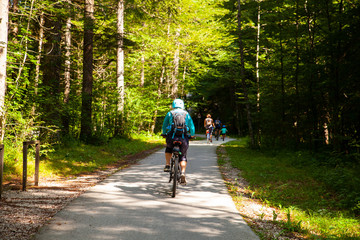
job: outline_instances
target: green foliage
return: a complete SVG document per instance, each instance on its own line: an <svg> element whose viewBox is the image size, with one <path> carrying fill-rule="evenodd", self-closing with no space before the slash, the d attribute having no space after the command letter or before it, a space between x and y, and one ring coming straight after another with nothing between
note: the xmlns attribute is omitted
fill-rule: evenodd
<svg viewBox="0 0 360 240"><path fill-rule="evenodd" d="M129 138L116 138L112 139L105 144L94 146L96 145L86 145L75 139L67 139L66 144L57 146L54 152L43 158L40 165L41 176L51 176L55 175L60 176L71 176L90 172L104 168L109 165L117 162L122 163L123 166L126 166L125 157L131 155L163 145L163 139L146 134L136 134Z"/></svg>
<svg viewBox="0 0 360 240"><path fill-rule="evenodd" d="M37 122L36 119L28 118L24 117L17 111L8 112L6 130L7 136L4 140L5 151L4 158L4 171L5 175L21 176L22 172L23 160L23 142L26 141L36 140L40 140L41 144L41 156L47 156L53 149L52 144L59 140L57 137L57 129L51 126L45 127L41 122ZM32 165L34 165L34 161L35 155L34 148L30 148L28 154L29 163L29 167L30 171L33 171Z"/></svg>
<svg viewBox="0 0 360 240"><path fill-rule="evenodd" d="M321 165L318 159L308 152L251 150L247 146L244 140L231 142L226 144L226 150L230 157L232 165L242 171L243 176L250 184L250 188L256 198L261 200L271 206L277 207L284 212L287 217L287 221L281 223L288 231L307 232L312 232L316 234L310 238L319 239L325 239L330 238L341 239L355 237L359 237L359 222L356 202L352 201L358 197L360 184L356 170L352 171L346 168L342 168L342 172L347 172L347 174L339 174L339 165L336 169L330 166ZM276 212L273 219L277 218Z"/></svg>

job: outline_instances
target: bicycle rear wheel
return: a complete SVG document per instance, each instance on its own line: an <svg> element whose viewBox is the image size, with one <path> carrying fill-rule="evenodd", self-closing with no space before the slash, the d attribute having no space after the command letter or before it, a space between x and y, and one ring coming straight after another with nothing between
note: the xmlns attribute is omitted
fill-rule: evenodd
<svg viewBox="0 0 360 240"><path fill-rule="evenodd" d="M171 182L173 178L174 168L174 162L172 158L170 163L171 165L170 166L170 170L169 175L170 173L169 184Z"/></svg>
<svg viewBox="0 0 360 240"><path fill-rule="evenodd" d="M178 181L179 171L178 172L179 168L179 158L180 157L176 156L174 158L174 171L173 178L172 195L173 199L176 195L176 190Z"/></svg>

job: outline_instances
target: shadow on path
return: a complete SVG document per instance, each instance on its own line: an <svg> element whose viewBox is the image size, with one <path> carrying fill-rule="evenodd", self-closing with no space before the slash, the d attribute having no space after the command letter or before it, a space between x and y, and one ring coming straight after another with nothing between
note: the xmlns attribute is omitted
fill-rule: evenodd
<svg viewBox="0 0 360 240"><path fill-rule="evenodd" d="M216 161L216 144L208 145L203 141L193 141L188 151L189 161L187 172L187 186L179 186L176 198L171 198L171 185L168 181L168 173L162 172L164 161L164 150L158 151L140 162L140 164L116 173L75 200L66 208L57 215L50 224L40 230L35 239L123 239L182 239L186 240L217 239L259 239L246 224L237 211L231 198L228 194L218 169Z"/></svg>

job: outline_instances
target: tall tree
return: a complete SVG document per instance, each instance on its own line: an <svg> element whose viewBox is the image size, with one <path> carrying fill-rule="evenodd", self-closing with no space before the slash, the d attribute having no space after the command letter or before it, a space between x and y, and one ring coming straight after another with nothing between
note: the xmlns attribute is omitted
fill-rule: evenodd
<svg viewBox="0 0 360 240"><path fill-rule="evenodd" d="M257 96L256 100L257 104L257 109L258 115L260 112L260 70L259 66L260 46L260 40L261 26L260 22L261 18L261 0L258 0L257 22L257 26L256 51L256 78L257 92ZM259 121L258 128L258 132L257 143L260 147L261 143L261 121Z"/></svg>
<svg viewBox="0 0 360 240"><path fill-rule="evenodd" d="M40 77L40 72L41 60L43 44L44 36L44 21L45 23L44 16L44 12L41 12L39 18L39 27L38 46L38 54L36 62L35 76L34 81L34 94L35 98L37 98L38 94L38 90ZM33 104L33 106L32 115L35 116L36 112L36 103L37 101L35 100Z"/></svg>
<svg viewBox="0 0 360 240"><path fill-rule="evenodd" d="M242 36L242 27L241 6L241 2L242 1L238 0L238 11L237 15L238 31L238 36L240 55L240 62L241 60L240 69L240 76L242 84L243 92L245 103L247 114L248 129L251 143L251 147L255 147L255 140L253 131L251 111L250 106L248 94L248 88L247 90L245 71L244 54L244 50Z"/></svg>
<svg viewBox="0 0 360 240"><path fill-rule="evenodd" d="M8 31L8 0L1 0L0 5L0 142L2 142L4 138L5 130L5 102L6 82L6 72L7 66L6 62L7 58Z"/></svg>
<svg viewBox="0 0 360 240"><path fill-rule="evenodd" d="M179 84L178 79L179 69L180 55L179 57L180 51L180 46L178 38L180 37L180 29L178 29L176 30L175 41L175 45L176 49L175 50L173 64L172 79L172 84L171 95L173 98L177 98L179 89L178 88Z"/></svg>
<svg viewBox="0 0 360 240"><path fill-rule="evenodd" d="M119 124L123 125L123 121L124 99L125 94L124 87L124 32L124 0L120 0L118 1L117 12L117 51L116 74L117 83L118 99L118 104L117 108L119 119L118 118Z"/></svg>
<svg viewBox="0 0 360 240"><path fill-rule="evenodd" d="M84 32L83 55L83 71L82 94L81 122L80 139L84 141L89 141L92 134L92 102L93 80L93 48L94 26L95 21L94 14L94 0L85 0L84 23Z"/></svg>
<svg viewBox="0 0 360 240"><path fill-rule="evenodd" d="M67 0L67 9L69 10L68 15L66 19L65 34L64 33L65 41L65 59L64 80L64 99L63 99L65 111L64 109L63 120L64 133L67 134L69 133L69 116L68 111L70 94L71 78L70 69L71 71L71 11L72 13L71 4L71 0Z"/></svg>
<svg viewBox="0 0 360 240"><path fill-rule="evenodd" d="M47 40L43 42L43 55L41 61L42 81L38 88L41 98L38 99L41 111L41 120L50 125L61 126L61 122L60 107L62 102L60 99L62 70L63 62L61 54L62 19L61 15L57 14L54 14L46 9L45 25L44 30L45 30L44 37ZM57 5L52 9L53 11L57 10L61 6Z"/></svg>

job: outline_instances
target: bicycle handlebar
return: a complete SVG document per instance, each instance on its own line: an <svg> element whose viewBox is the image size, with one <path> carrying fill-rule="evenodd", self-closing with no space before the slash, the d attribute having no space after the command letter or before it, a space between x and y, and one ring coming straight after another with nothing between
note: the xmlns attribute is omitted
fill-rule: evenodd
<svg viewBox="0 0 360 240"><path fill-rule="evenodd" d="M197 139L195 138L197 137L193 136L188 135L188 138L191 139ZM167 136L167 134L160 134L161 137L166 138Z"/></svg>

